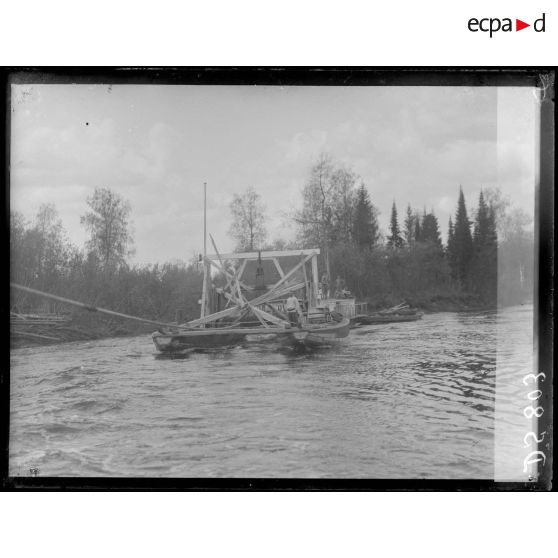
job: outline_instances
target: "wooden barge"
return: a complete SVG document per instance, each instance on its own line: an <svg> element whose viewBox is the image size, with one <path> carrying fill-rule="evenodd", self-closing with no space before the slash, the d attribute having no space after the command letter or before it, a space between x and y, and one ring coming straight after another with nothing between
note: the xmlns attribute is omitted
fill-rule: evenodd
<svg viewBox="0 0 558 558"><path fill-rule="evenodd" d="M266 343L290 347L303 346L313 348L328 345L348 336L350 327L350 318L334 310L324 301L319 301L318 267L317 258L321 250L315 249L284 251L264 251L227 254L220 255L213 239L210 235L216 254L202 257L204 272L200 318L168 329L160 329L151 335L158 351L168 353L215 348L248 343ZM287 296L296 296L301 309L295 323L288 318L285 304ZM218 288L212 279L211 270L217 272L224 284Z"/></svg>

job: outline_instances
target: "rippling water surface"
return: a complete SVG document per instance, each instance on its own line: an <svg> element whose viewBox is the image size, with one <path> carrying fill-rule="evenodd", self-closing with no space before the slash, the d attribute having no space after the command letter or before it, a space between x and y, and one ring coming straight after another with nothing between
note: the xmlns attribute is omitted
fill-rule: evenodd
<svg viewBox="0 0 558 558"><path fill-rule="evenodd" d="M265 346L242 347L170 360L157 358L149 336L14 350L11 354L10 474L28 476L30 467L38 468L40 476L247 477L426 478L494 478L494 426L497 332L509 339L515 355L532 353L532 307L516 307L497 313L442 313L425 315L421 321L368 326L355 330L337 347L309 354L269 351ZM526 368L513 356L504 373L521 378ZM513 423L517 410L512 397L501 410Z"/></svg>

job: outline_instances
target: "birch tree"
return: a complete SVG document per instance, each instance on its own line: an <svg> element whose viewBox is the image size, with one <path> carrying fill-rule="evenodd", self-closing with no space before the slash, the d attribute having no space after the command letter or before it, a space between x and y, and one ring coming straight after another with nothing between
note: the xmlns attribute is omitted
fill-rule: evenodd
<svg viewBox="0 0 558 558"><path fill-rule="evenodd" d="M97 188L91 196L85 201L91 210L81 216L81 223L91 233L86 245L90 253L100 261L103 270L113 270L125 263L127 258L133 254L133 241L130 218L131 208L130 203L117 193L107 188Z"/></svg>
<svg viewBox="0 0 558 558"><path fill-rule="evenodd" d="M267 235L265 223L265 207L259 194L251 186L242 194L234 194L230 207L232 222L229 233L236 241L236 250L240 252L249 251L253 251L262 247L266 241Z"/></svg>

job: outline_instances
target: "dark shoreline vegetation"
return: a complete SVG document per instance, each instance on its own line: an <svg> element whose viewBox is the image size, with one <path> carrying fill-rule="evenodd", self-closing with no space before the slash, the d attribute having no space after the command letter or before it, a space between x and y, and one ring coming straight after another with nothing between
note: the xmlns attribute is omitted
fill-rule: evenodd
<svg viewBox="0 0 558 558"><path fill-rule="evenodd" d="M533 297L533 243L532 220L495 189L483 189L469 219L463 190L459 188L455 218L450 220L445 244L433 210L420 212L407 205L405 218L400 221L395 201L392 206L388 235L382 234L378 224L378 212L364 183L352 170L338 165L326 154L312 167L302 192L300 209L285 218L297 234L295 241L267 240L266 209L259 193L253 187L235 195L231 203L231 237L237 241L236 251L320 248L319 276L326 275L331 286L338 277L359 300L368 302L369 312L405 302L426 312L485 310L504 305L519 304ZM95 306L166 323L179 323L199 317L203 268L195 255L190 261L138 266L130 264L133 242L130 224L131 208L129 203L109 188L98 188L86 201L87 209L80 221L90 234L85 248L78 248L69 241L53 204L41 206L33 222L29 222L19 213L12 211L10 217L10 269L12 282ZM22 325L12 327L12 347L152 333L158 327L81 310L12 288L10 309L13 315L60 315L70 318L63 326L32 326L28 331L51 339L15 335ZM223 285L224 279L219 274L211 278L215 286Z"/></svg>

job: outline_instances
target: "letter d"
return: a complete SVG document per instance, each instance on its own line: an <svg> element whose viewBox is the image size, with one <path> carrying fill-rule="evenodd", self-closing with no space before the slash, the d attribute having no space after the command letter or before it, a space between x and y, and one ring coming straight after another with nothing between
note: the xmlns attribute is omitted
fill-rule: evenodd
<svg viewBox="0 0 558 558"><path fill-rule="evenodd" d="M535 20L533 27L536 32L545 32L545 13L543 13L541 18ZM542 23L542 27L540 28L539 29L538 25L540 21Z"/></svg>

